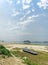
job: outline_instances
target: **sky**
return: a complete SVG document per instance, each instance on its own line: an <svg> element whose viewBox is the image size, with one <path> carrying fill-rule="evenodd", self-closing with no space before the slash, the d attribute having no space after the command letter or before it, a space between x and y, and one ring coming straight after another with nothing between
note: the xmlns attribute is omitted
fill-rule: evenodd
<svg viewBox="0 0 48 65"><path fill-rule="evenodd" d="M36 41L48 41L48 0L0 0L0 40L9 41L21 41L25 40Z"/></svg>

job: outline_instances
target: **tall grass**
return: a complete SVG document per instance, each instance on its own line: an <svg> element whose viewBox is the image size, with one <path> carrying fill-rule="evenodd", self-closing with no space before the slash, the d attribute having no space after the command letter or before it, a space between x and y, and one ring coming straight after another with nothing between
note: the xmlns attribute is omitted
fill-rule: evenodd
<svg viewBox="0 0 48 65"><path fill-rule="evenodd" d="M15 48L17 49L12 49L11 54L12 52L15 56L20 58L24 60L24 62L28 65L48 65L48 52L38 52L37 50L38 55L34 55L21 51L23 52L19 51L22 49L19 49ZM26 60L25 58L26 56Z"/></svg>

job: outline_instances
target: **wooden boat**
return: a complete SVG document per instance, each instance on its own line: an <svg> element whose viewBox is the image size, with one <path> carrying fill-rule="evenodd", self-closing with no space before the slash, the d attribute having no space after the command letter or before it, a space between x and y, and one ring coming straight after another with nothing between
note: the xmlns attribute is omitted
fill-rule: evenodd
<svg viewBox="0 0 48 65"><path fill-rule="evenodd" d="M34 55L37 55L37 52L30 50L27 48L23 48L23 51Z"/></svg>

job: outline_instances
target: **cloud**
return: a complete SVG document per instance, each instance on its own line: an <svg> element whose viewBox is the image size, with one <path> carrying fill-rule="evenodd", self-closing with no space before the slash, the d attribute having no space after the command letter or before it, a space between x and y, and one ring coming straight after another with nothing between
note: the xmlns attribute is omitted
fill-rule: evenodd
<svg viewBox="0 0 48 65"><path fill-rule="evenodd" d="M20 24L17 26L11 27L7 30L11 31L16 32L17 35L32 35L32 33L30 32L24 31L24 32L21 30L25 30L21 27L23 26L20 26Z"/></svg>
<svg viewBox="0 0 48 65"><path fill-rule="evenodd" d="M17 29L16 24L12 24L14 23L10 20L9 22L8 20L7 28L9 31Z"/></svg>
<svg viewBox="0 0 48 65"><path fill-rule="evenodd" d="M26 3L31 4L29 3L33 0L25 0Z"/></svg>
<svg viewBox="0 0 48 65"><path fill-rule="evenodd" d="M48 0L40 0L40 2L37 2L37 4L41 9L43 6L43 9L46 9L48 5Z"/></svg>
<svg viewBox="0 0 48 65"><path fill-rule="evenodd" d="M39 15L32 15L33 18L41 16Z"/></svg>
<svg viewBox="0 0 48 65"><path fill-rule="evenodd" d="M40 17L43 16L47 16L44 14L39 14L35 15L29 16L27 18L23 20L23 17L21 21L20 19L18 22L13 21L9 21L7 27L8 25L8 30L13 31L23 30L28 26L26 25L30 25L30 23L34 23L39 20Z"/></svg>
<svg viewBox="0 0 48 65"><path fill-rule="evenodd" d="M30 5L27 5L23 4L23 9L26 9L30 7Z"/></svg>
<svg viewBox="0 0 48 65"><path fill-rule="evenodd" d="M28 21L16 22L16 24L12 24L14 23L10 21L8 24L8 30L12 31L15 30L13 31L17 30L21 30L25 28L25 26L30 22Z"/></svg>
<svg viewBox="0 0 48 65"><path fill-rule="evenodd" d="M19 12L14 9L13 8L11 16L15 16L19 14Z"/></svg>
<svg viewBox="0 0 48 65"><path fill-rule="evenodd" d="M21 30L25 29L28 24L29 26L29 23L32 23L36 21L36 17L37 18L41 15L31 15L33 16L29 16L24 20L17 22L14 24L11 22L9 22L8 27L9 25L9 30L13 30L11 31L16 30Z"/></svg>
<svg viewBox="0 0 48 65"><path fill-rule="evenodd" d="M3 3L4 0L0 0L0 3Z"/></svg>
<svg viewBox="0 0 48 65"><path fill-rule="evenodd" d="M41 15L31 15L33 16L29 16L23 21L18 23L18 25L20 25L24 27L28 24L34 22L36 20L34 19L40 16Z"/></svg>
<svg viewBox="0 0 48 65"><path fill-rule="evenodd" d="M0 0L0 7L2 7L2 6L5 2L5 0Z"/></svg>
<svg viewBox="0 0 48 65"><path fill-rule="evenodd" d="M8 21L7 25L6 25L7 27L6 28L7 30L9 30L9 31L18 31L18 30L24 30L28 25L30 25L30 23L33 23L36 22L36 19L38 19L39 16L42 16L38 14L38 15L32 15L32 16L28 16L27 18L25 16L24 17L22 17L22 20L19 19L19 21L16 22L16 21L12 21L12 20L10 20ZM30 12L27 12L26 16ZM29 10L30 11L30 10ZM24 18L25 17L25 18Z"/></svg>
<svg viewBox="0 0 48 65"><path fill-rule="evenodd" d="M32 8L32 12L35 12L35 10L36 9Z"/></svg>
<svg viewBox="0 0 48 65"><path fill-rule="evenodd" d="M23 5L23 9L26 9L30 7L30 2L33 0L22 0Z"/></svg>
<svg viewBox="0 0 48 65"><path fill-rule="evenodd" d="M32 11L28 10L27 14L30 14L31 12Z"/></svg>
<svg viewBox="0 0 48 65"><path fill-rule="evenodd" d="M20 2L20 0L19 0L15 3L19 4Z"/></svg>
<svg viewBox="0 0 48 65"><path fill-rule="evenodd" d="M27 21L21 21L23 22L19 22L18 25L19 26L23 28L24 26L25 28L25 25L29 22Z"/></svg>
<svg viewBox="0 0 48 65"><path fill-rule="evenodd" d="M18 20L23 21L26 17L27 15L31 13L31 11L29 10L25 13L23 13L23 16Z"/></svg>
<svg viewBox="0 0 48 65"><path fill-rule="evenodd" d="M30 4L30 2L33 0L22 0L23 3Z"/></svg>
<svg viewBox="0 0 48 65"><path fill-rule="evenodd" d="M32 33L30 32L17 32L18 35L32 35Z"/></svg>
<svg viewBox="0 0 48 65"><path fill-rule="evenodd" d="M14 2L11 0L6 0L10 5Z"/></svg>
<svg viewBox="0 0 48 65"><path fill-rule="evenodd" d="M40 16L40 14L32 15L30 16L29 14L32 12L29 10L18 20L22 21L26 21L24 20L28 21L34 19L32 18L36 18Z"/></svg>
<svg viewBox="0 0 48 65"><path fill-rule="evenodd" d="M24 16L23 16L18 20L22 21L25 17L25 14Z"/></svg>
<svg viewBox="0 0 48 65"><path fill-rule="evenodd" d="M30 16L28 17L29 21L32 17Z"/></svg>

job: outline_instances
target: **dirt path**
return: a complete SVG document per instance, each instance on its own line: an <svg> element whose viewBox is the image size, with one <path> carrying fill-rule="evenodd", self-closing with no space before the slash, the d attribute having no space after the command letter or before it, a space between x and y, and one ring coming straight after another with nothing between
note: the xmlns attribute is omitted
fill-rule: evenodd
<svg viewBox="0 0 48 65"><path fill-rule="evenodd" d="M4 58L0 58L0 65L27 65L25 64L24 64L22 60L16 57L12 54L11 53L12 57Z"/></svg>
<svg viewBox="0 0 48 65"><path fill-rule="evenodd" d="M23 61L13 55L13 57L11 57L4 59L0 59L0 65L26 65L22 62Z"/></svg>
<svg viewBox="0 0 48 65"><path fill-rule="evenodd" d="M26 65L24 64L23 64L22 60L16 57L12 54L13 58L14 58L16 63L18 64L16 65Z"/></svg>

